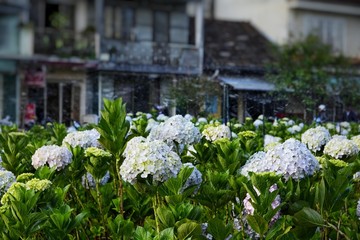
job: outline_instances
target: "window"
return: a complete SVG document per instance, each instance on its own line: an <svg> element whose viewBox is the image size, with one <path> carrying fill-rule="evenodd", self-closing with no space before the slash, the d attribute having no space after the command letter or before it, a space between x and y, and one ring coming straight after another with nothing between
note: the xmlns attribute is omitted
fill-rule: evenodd
<svg viewBox="0 0 360 240"><path fill-rule="evenodd" d="M169 15L167 12L163 11L155 11L154 14L154 41L156 42L165 43L169 42Z"/></svg>
<svg viewBox="0 0 360 240"><path fill-rule="evenodd" d="M118 6L110 6L110 5L105 7L105 37L108 38L119 39L130 40L134 40L135 36L133 30L135 23L135 10L130 7L126 7L122 8Z"/></svg>
<svg viewBox="0 0 360 240"><path fill-rule="evenodd" d="M321 17L308 15L304 17L304 34L307 35L312 34L318 36L323 42L332 46L334 51L339 52L343 52L345 48L345 25L344 20L331 17Z"/></svg>

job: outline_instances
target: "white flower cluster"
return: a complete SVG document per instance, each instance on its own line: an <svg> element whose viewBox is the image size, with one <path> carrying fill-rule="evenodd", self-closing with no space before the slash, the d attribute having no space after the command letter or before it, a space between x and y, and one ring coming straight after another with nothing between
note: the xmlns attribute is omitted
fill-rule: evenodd
<svg viewBox="0 0 360 240"><path fill-rule="evenodd" d="M180 170L182 165L180 157L165 143L159 140L150 141L142 137L135 137L128 142L123 154L125 158L124 162L120 167L120 174L124 180L133 184L135 183L138 177L146 178L150 175L155 182L163 182L172 177L176 176Z"/></svg>
<svg viewBox="0 0 360 240"><path fill-rule="evenodd" d="M351 139L360 149L360 135L355 135L357 136L353 136Z"/></svg>
<svg viewBox="0 0 360 240"><path fill-rule="evenodd" d="M253 125L257 128L262 125L263 125L263 120L259 119L256 119L253 123Z"/></svg>
<svg viewBox="0 0 360 240"><path fill-rule="evenodd" d="M322 150L322 149L331 138L329 131L325 128L321 126L319 126L315 128L311 128L304 132L301 137L301 141L313 152L318 152Z"/></svg>
<svg viewBox="0 0 360 240"><path fill-rule="evenodd" d="M203 136L209 141L215 141L219 139L226 138L230 139L231 137L231 131L229 127L225 125L221 124L222 125L218 125L214 124L216 125L206 125L202 133Z"/></svg>
<svg viewBox="0 0 360 240"><path fill-rule="evenodd" d="M272 149L265 153L261 152L255 153L246 163L240 170L240 174L247 176L249 172L253 172L257 173L262 172L273 172L277 174L282 175L287 181L290 177L297 180L309 175L313 175L315 171L319 170L319 162L306 147L303 143L295 139L288 139L282 144L277 145Z"/></svg>
<svg viewBox="0 0 360 240"><path fill-rule="evenodd" d="M82 184L86 189L95 188L96 185L94 177L88 172L86 174L82 176ZM107 183L110 178L110 174L109 171L107 171L103 178L100 181L100 185L103 185Z"/></svg>
<svg viewBox="0 0 360 240"><path fill-rule="evenodd" d="M188 167L193 169L192 173L191 174L185 183L182 189L182 191L191 186L192 186L196 185L197 187L194 192L195 193L197 192L200 187L200 185L202 182L202 175L200 171L191 163L186 163L184 164L183 164L182 168Z"/></svg>
<svg viewBox="0 0 360 240"><path fill-rule="evenodd" d="M346 158L351 157L358 154L359 150L359 149L355 142L346 138L345 136L334 136L325 146L324 150L324 154L326 154L336 159L342 159Z"/></svg>
<svg viewBox="0 0 360 240"><path fill-rule="evenodd" d="M264 147L265 147L270 144L277 143L279 143L283 140L279 137L277 137L267 134L266 134L264 138Z"/></svg>
<svg viewBox="0 0 360 240"><path fill-rule="evenodd" d="M293 125L286 130L292 134L295 134L301 132L304 125L305 124L301 123L298 125Z"/></svg>
<svg viewBox="0 0 360 240"><path fill-rule="evenodd" d="M145 130L146 132L150 132L151 130L159 125L159 124L160 123L155 120L151 118L151 119L148 120L147 125Z"/></svg>
<svg viewBox="0 0 360 240"><path fill-rule="evenodd" d="M349 122L342 122L338 124L337 124L335 128L337 133L341 134L342 135L347 135L351 130L351 126Z"/></svg>
<svg viewBox="0 0 360 240"><path fill-rule="evenodd" d="M360 220L360 198L357 203L356 214L359 220Z"/></svg>
<svg viewBox="0 0 360 240"><path fill-rule="evenodd" d="M177 142L179 144L191 144L199 142L201 138L201 135L199 130L192 122L180 115L176 115L171 117L164 122L153 128L152 128L148 137L151 140L160 140L166 142L169 146L173 146L173 142Z"/></svg>
<svg viewBox="0 0 360 240"><path fill-rule="evenodd" d="M11 172L6 170L0 170L0 196L3 195L16 180L16 179L15 175Z"/></svg>
<svg viewBox="0 0 360 240"><path fill-rule="evenodd" d="M54 145L49 145L51 146L44 146L36 150L33 156L32 157L32 164L35 169L39 169L38 168L47 164L48 164L50 168L55 167L58 171L62 169L70 163L72 159L72 154L66 147L62 147Z"/></svg>
<svg viewBox="0 0 360 240"><path fill-rule="evenodd" d="M159 114L156 119L158 121L166 121L169 117L163 114Z"/></svg>
<svg viewBox="0 0 360 240"><path fill-rule="evenodd" d="M94 147L100 147L100 143L98 141L99 137L100 139L100 134L97 130L93 129L91 130L79 131L68 133L66 137L63 140L63 146L66 143L72 146L73 147L79 146L83 148Z"/></svg>

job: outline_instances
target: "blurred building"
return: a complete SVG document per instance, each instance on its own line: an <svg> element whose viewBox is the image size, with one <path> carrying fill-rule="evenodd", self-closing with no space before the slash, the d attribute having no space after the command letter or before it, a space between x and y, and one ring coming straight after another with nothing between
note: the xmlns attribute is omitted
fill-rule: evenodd
<svg viewBox="0 0 360 240"><path fill-rule="evenodd" d="M356 0L258 0L207 0L209 10L206 15L219 19L236 21L249 21L265 35L269 39L273 42L283 44L295 39L298 39L310 34L316 35L326 43L332 45L335 51L339 52L349 57L360 58L360 1Z"/></svg>
<svg viewBox="0 0 360 240"><path fill-rule="evenodd" d="M69 124L72 120L81 121L87 114L99 114L102 106L102 99L121 97L126 101L128 111L148 111L156 105L167 105L169 97L167 91L178 78L185 75L198 75L202 74L203 52L203 4L201 0L154 0L148 1L138 0L130 1L100 0L36 0L8 1L0 0L0 23L6 34L2 34L0 38L0 118L10 115L12 121L22 125L37 122L57 121ZM190 26L190 17L187 12L188 7L195 9L193 26ZM190 39L189 28L195 29L196 34Z"/></svg>

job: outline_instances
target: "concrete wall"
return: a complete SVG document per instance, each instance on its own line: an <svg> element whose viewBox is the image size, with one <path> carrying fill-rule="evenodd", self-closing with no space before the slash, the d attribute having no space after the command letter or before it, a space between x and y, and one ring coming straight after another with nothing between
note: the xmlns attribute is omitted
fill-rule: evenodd
<svg viewBox="0 0 360 240"><path fill-rule="evenodd" d="M289 17L288 4L287 0L215 0L215 19L232 20L249 21L270 40L277 43L285 43L288 39L288 33Z"/></svg>

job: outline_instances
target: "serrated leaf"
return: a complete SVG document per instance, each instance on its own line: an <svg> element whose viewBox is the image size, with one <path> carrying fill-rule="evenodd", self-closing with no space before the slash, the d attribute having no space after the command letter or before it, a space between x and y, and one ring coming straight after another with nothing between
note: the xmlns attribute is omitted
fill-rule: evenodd
<svg viewBox="0 0 360 240"><path fill-rule="evenodd" d="M262 236L268 231L268 224L264 218L261 216L256 214L254 215L248 215L246 218L248 222L248 223L253 230Z"/></svg>
<svg viewBox="0 0 360 240"><path fill-rule="evenodd" d="M313 209L306 207L303 208L303 209L296 213L295 212L294 218L297 224L305 227L309 227L324 226L324 221L322 217L318 212Z"/></svg>
<svg viewBox="0 0 360 240"><path fill-rule="evenodd" d="M201 226L198 223L194 222L187 222L180 225L177 230L177 236L179 240L183 240L193 237L191 236L196 236L201 234L202 232Z"/></svg>

